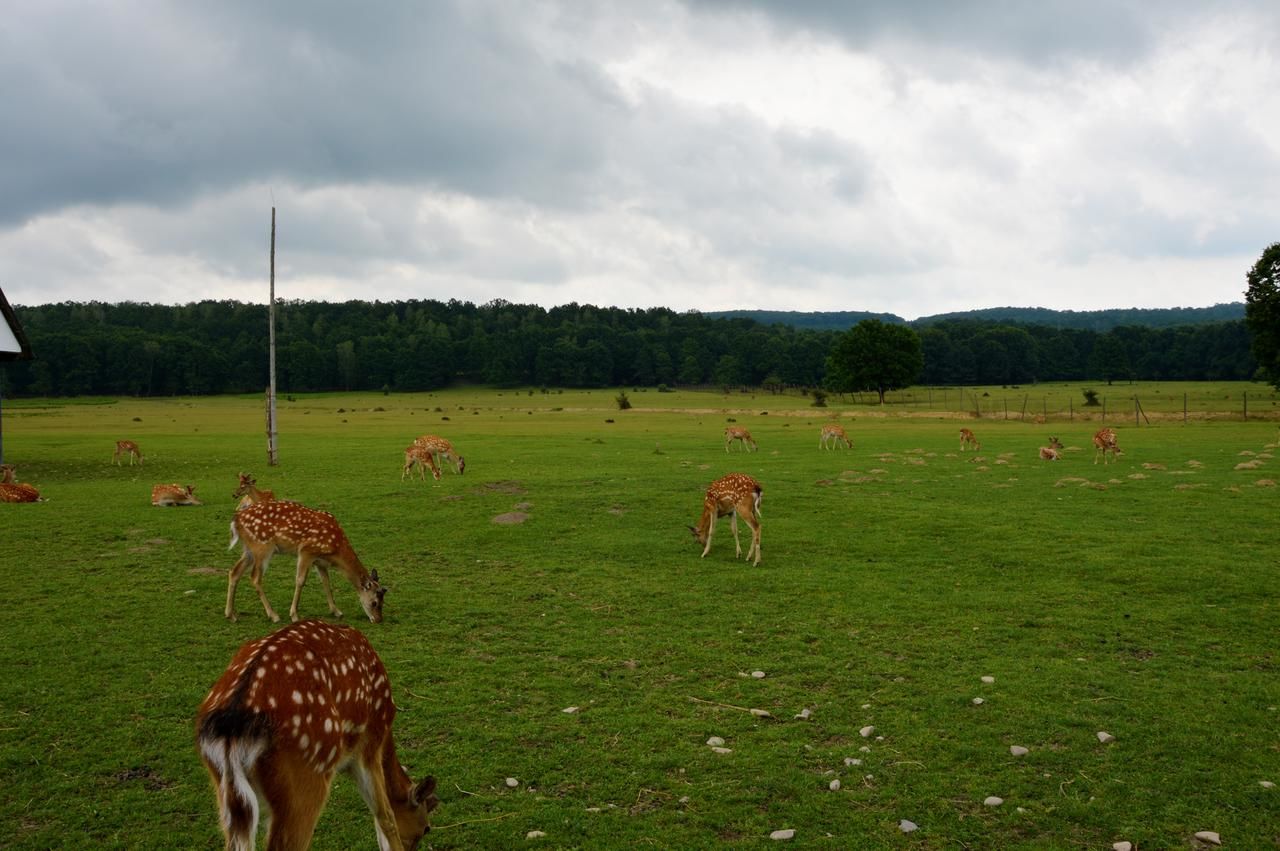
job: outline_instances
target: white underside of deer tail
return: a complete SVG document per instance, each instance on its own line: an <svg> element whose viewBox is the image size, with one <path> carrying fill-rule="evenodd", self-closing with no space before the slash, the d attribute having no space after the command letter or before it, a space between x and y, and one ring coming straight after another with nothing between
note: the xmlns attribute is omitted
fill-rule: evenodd
<svg viewBox="0 0 1280 851"><path fill-rule="evenodd" d="M239 541L238 534L234 520L230 524L231 537L228 549L234 548Z"/></svg>
<svg viewBox="0 0 1280 851"><path fill-rule="evenodd" d="M762 491L755 491L753 499L753 505L754 511L757 517L761 516Z"/></svg>
<svg viewBox="0 0 1280 851"><path fill-rule="evenodd" d="M247 829L234 834L231 819L232 808L224 804L220 817L228 838L228 848L234 851L254 851L260 816L260 807L257 794L248 778L248 772L262 753L267 743L260 741L206 739L202 738L200 743L203 754L217 770L219 777L221 800L225 802L236 800L251 813L248 824L239 826Z"/></svg>

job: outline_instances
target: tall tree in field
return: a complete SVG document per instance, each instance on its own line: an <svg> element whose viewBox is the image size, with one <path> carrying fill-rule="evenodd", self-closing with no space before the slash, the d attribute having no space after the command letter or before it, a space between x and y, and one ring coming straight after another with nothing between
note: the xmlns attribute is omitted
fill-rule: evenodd
<svg viewBox="0 0 1280 851"><path fill-rule="evenodd" d="M829 388L837 392L876 390L882 405L886 391L904 388L916 381L924 366L922 345L919 335L909 327L870 319L861 322L839 337L827 360L826 381Z"/></svg>
<svg viewBox="0 0 1280 851"><path fill-rule="evenodd" d="M1252 351L1259 364L1267 373L1272 383L1280 388L1280 241L1269 246L1247 274L1246 309L1246 323L1252 334Z"/></svg>

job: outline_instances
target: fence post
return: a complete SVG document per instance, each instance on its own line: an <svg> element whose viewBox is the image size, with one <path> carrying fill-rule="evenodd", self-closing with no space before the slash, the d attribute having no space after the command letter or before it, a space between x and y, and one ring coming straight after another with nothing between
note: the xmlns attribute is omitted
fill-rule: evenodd
<svg viewBox="0 0 1280 851"><path fill-rule="evenodd" d="M1135 427L1140 426L1139 417L1139 402L1136 394L1134 399L1135 403Z"/></svg>
<svg viewBox="0 0 1280 851"><path fill-rule="evenodd" d="M1106 397L1103 397L1102 406L1102 422L1106 422Z"/></svg>
<svg viewBox="0 0 1280 851"><path fill-rule="evenodd" d="M1247 390L1242 394L1243 400L1243 417L1246 421L1248 417L1247 408Z"/></svg>
<svg viewBox="0 0 1280 851"><path fill-rule="evenodd" d="M1073 398L1069 398L1069 413L1070 421L1073 422L1074 420L1074 403Z"/></svg>
<svg viewBox="0 0 1280 851"><path fill-rule="evenodd" d="M1184 392L1184 425L1187 421L1187 394L1188 393Z"/></svg>

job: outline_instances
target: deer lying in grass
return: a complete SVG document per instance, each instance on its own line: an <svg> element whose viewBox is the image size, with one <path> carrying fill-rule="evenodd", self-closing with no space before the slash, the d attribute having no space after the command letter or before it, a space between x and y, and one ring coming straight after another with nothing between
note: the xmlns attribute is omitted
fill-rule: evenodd
<svg viewBox="0 0 1280 851"><path fill-rule="evenodd" d="M267 849L307 849L338 769L352 775L374 819L379 849L415 849L430 828L429 815L438 805L434 776L415 784L400 763L392 733L396 710L386 669L366 638L356 629L307 619L242 646L202 703L195 718L197 748L213 783L226 849L253 849L264 804L269 821Z"/></svg>
<svg viewBox="0 0 1280 851"><path fill-rule="evenodd" d="M1057 437L1051 437L1049 446L1039 448L1039 456L1040 460L1053 461L1061 460L1061 451L1063 447Z"/></svg>
<svg viewBox="0 0 1280 851"><path fill-rule="evenodd" d="M10 464L2 464L0 468L0 502L17 503L38 502L40 498L38 490L30 484L16 482L16 468Z"/></svg>
<svg viewBox="0 0 1280 851"><path fill-rule="evenodd" d="M756 480L744 474L734 473L720 478L710 485L704 499L703 510L697 525L688 527L697 541L704 545L702 558L709 552L717 518L731 516L731 528L735 538L736 556L740 558L742 554L736 521L740 514L752 530L752 541L746 557L750 561L754 553L754 565L758 566L761 559L761 538L760 511L762 496L762 487Z"/></svg>
<svg viewBox="0 0 1280 851"><path fill-rule="evenodd" d="M171 507L176 506L195 506L202 505L201 501L194 497L194 485L164 484L158 484L153 486L151 501L153 506Z"/></svg>

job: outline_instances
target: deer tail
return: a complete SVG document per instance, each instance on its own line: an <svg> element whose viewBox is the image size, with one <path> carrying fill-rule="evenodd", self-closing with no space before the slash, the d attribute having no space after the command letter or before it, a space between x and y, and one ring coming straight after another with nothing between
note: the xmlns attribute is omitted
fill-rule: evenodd
<svg viewBox="0 0 1280 851"><path fill-rule="evenodd" d="M230 524L231 539L228 546L228 550L234 548L239 541L238 533L234 519Z"/></svg>
<svg viewBox="0 0 1280 851"><path fill-rule="evenodd" d="M754 491L753 500L753 509L757 517L761 516L762 488L757 485Z"/></svg>
<svg viewBox="0 0 1280 851"><path fill-rule="evenodd" d="M200 751L217 787L220 822L226 837L226 847L235 851L253 851L260 817L259 799L249 776L259 758L266 750L269 739L241 708L227 708L213 711L202 721L199 737Z"/></svg>

